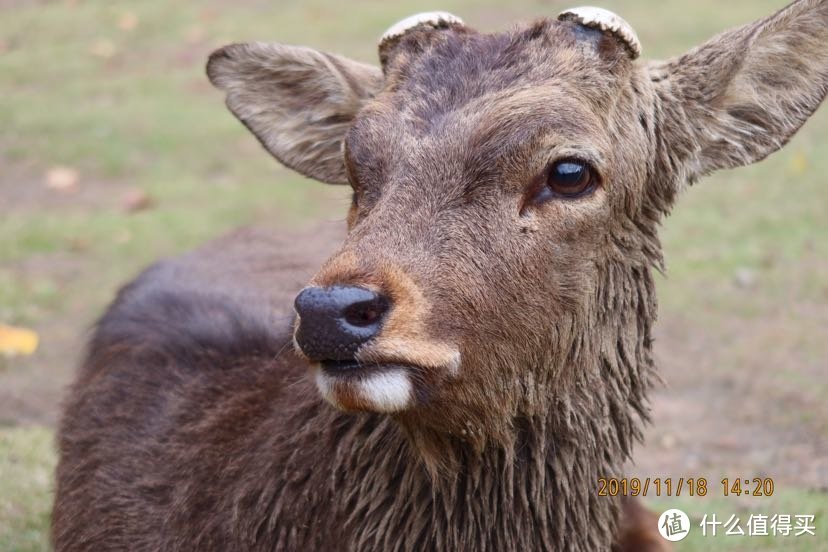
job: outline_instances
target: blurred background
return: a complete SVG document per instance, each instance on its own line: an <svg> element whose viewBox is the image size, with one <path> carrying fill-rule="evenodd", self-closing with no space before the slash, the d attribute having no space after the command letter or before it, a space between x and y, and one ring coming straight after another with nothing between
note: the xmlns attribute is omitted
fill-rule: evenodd
<svg viewBox="0 0 828 552"><path fill-rule="evenodd" d="M440 3L318 0L88 1L0 0L0 551L46 550L55 452L53 438L64 388L70 382L90 326L119 286L156 258L177 254L240 225L294 226L344 218L349 191L308 181L279 166L224 107L222 95L209 85L202 69L209 52L225 43L258 39L310 45L374 63L376 38L395 21L418 11L444 8L482 30L494 31L521 20L558 14L568 3L536 0L444 0ZM783 151L755 166L715 175L686 192L662 228L668 272L658 278L660 309L655 348L665 384L653 395L653 422L630 470L630 475L708 478L708 497L648 498L652 508L680 507L698 521L705 512L746 517L751 513L815 514L818 536L768 539L694 536L676 545L678 550L736 549L816 550L828 540L828 162L828 109L822 108ZM783 0L603 1L599 4L619 13L637 29L647 58L674 56L724 29L767 15L786 4ZM773 477L776 488L773 497L722 497L720 478Z"/></svg>

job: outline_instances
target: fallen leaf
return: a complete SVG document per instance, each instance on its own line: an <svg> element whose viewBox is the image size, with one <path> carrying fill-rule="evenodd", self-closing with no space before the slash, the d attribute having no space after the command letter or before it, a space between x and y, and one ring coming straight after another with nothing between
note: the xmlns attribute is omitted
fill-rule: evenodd
<svg viewBox="0 0 828 552"><path fill-rule="evenodd" d="M808 157L802 152L797 152L793 154L790 160L790 168L793 174L799 176L804 174L808 169Z"/></svg>
<svg viewBox="0 0 828 552"><path fill-rule="evenodd" d="M199 17L202 22L209 22L214 21L217 17L217 11L212 8L208 8L201 11Z"/></svg>
<svg viewBox="0 0 828 552"><path fill-rule="evenodd" d="M739 267L734 274L734 282L737 287L744 289L753 288L757 282L757 275L755 271L746 267Z"/></svg>
<svg viewBox="0 0 828 552"><path fill-rule="evenodd" d="M117 26L120 30L125 31L131 31L135 29L138 24L139 20L137 16L132 12L126 12L119 18Z"/></svg>
<svg viewBox="0 0 828 552"><path fill-rule="evenodd" d="M61 166L56 166L47 170L45 178L47 187L53 190L66 193L72 193L76 191L78 187L79 177L79 172L75 169L71 167Z"/></svg>
<svg viewBox="0 0 828 552"><path fill-rule="evenodd" d="M39 340L38 334L32 330L18 327L8 326L0 324L0 354L7 356L28 356L35 352L37 348Z"/></svg>
<svg viewBox="0 0 828 552"><path fill-rule="evenodd" d="M93 43L89 50L92 55L105 59L111 59L117 52L115 44L111 41L107 39L99 39Z"/></svg>
<svg viewBox="0 0 828 552"><path fill-rule="evenodd" d="M184 35L185 39L188 43L192 44L200 42L205 38L206 34L204 27L197 25L193 25L186 29Z"/></svg>
<svg viewBox="0 0 828 552"><path fill-rule="evenodd" d="M114 242L119 245L123 245L127 244L132 241L133 236L129 230L123 229L117 233L113 236Z"/></svg>
<svg viewBox="0 0 828 552"><path fill-rule="evenodd" d="M88 250L90 246L90 242L88 240L75 236L67 239L67 250L74 252L84 252Z"/></svg>
<svg viewBox="0 0 828 552"><path fill-rule="evenodd" d="M660 443L663 449L672 449L677 445L677 438L673 435L668 433L662 436L660 440Z"/></svg>
<svg viewBox="0 0 828 552"><path fill-rule="evenodd" d="M129 213L133 213L151 208L155 203L154 199L149 194L143 190L138 188L134 188L127 191L124 195L122 201L122 205L124 210Z"/></svg>

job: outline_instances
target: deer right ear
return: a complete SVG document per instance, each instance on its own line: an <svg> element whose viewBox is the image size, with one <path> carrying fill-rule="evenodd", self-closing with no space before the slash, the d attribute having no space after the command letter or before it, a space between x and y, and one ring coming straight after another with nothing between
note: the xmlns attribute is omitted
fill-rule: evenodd
<svg viewBox="0 0 828 552"><path fill-rule="evenodd" d="M341 146L351 122L363 105L382 88L382 74L379 68L309 48L265 43L232 44L216 51L210 56L207 66L207 74L213 85L227 93L226 104L236 116L280 162L306 176L332 184L348 183Z"/></svg>
<svg viewBox="0 0 828 552"><path fill-rule="evenodd" d="M769 18L723 33L681 57L649 67L658 97L656 126L660 131L661 155L669 171L678 171L676 179L690 182L715 170L746 165L760 160L782 147L820 105L828 90L828 0L799 0Z"/></svg>

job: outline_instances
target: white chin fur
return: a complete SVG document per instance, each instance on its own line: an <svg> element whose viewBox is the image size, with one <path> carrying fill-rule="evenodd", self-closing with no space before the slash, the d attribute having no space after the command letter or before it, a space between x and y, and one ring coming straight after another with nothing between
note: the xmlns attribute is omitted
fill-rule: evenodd
<svg viewBox="0 0 828 552"><path fill-rule="evenodd" d="M325 374L323 370L317 368L315 372L315 383L320 393L325 400L335 407L341 409L343 408L337 399L334 388L336 383L334 379Z"/></svg>
<svg viewBox="0 0 828 552"><path fill-rule="evenodd" d="M374 412L389 413L399 412L410 406L413 394L413 385L407 373L402 369L391 369L367 375L363 377L346 379L328 375L323 370L317 369L315 378L317 387L324 399L334 406L341 409L345 407L339 397L339 389L347 387L347 392L356 395L361 405Z"/></svg>
<svg viewBox="0 0 828 552"><path fill-rule="evenodd" d="M402 369L394 369L370 375L359 381L357 385L361 398L375 406L377 412L396 412L402 410L408 406L412 398L413 386L408 376Z"/></svg>

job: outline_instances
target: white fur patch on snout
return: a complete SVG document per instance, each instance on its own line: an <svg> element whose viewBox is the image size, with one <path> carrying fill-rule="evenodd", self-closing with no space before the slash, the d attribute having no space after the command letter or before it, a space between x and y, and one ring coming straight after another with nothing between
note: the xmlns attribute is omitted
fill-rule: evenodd
<svg viewBox="0 0 828 552"><path fill-rule="evenodd" d="M419 13L408 17L396 23L387 30L381 37L379 43L381 44L386 41L402 36L409 30L421 24L426 24L435 28L439 28L451 24L457 24L462 25L463 21L458 17L446 12L439 11Z"/></svg>
<svg viewBox="0 0 828 552"><path fill-rule="evenodd" d="M355 407L381 413L392 413L404 410L410 406L413 398L413 383L404 369L398 368L388 369L363 376L349 377L339 377L325 373L325 371L316 367L315 382L320 393L327 402L340 409L351 410Z"/></svg>
<svg viewBox="0 0 828 552"><path fill-rule="evenodd" d="M403 369L393 369L369 375L357 383L360 397L375 406L375 411L389 413L401 411L409 405L413 392L412 382Z"/></svg>
<svg viewBox="0 0 828 552"><path fill-rule="evenodd" d="M315 368L315 381L317 388L324 399L336 408L343 409L342 404L338 401L335 390L335 380L327 375L318 367Z"/></svg>
<svg viewBox="0 0 828 552"><path fill-rule="evenodd" d="M611 33L617 37L628 47L633 59L637 58L641 52L641 44L631 25L615 13L602 8L588 6L566 9L558 15L558 20L571 20L588 27Z"/></svg>

